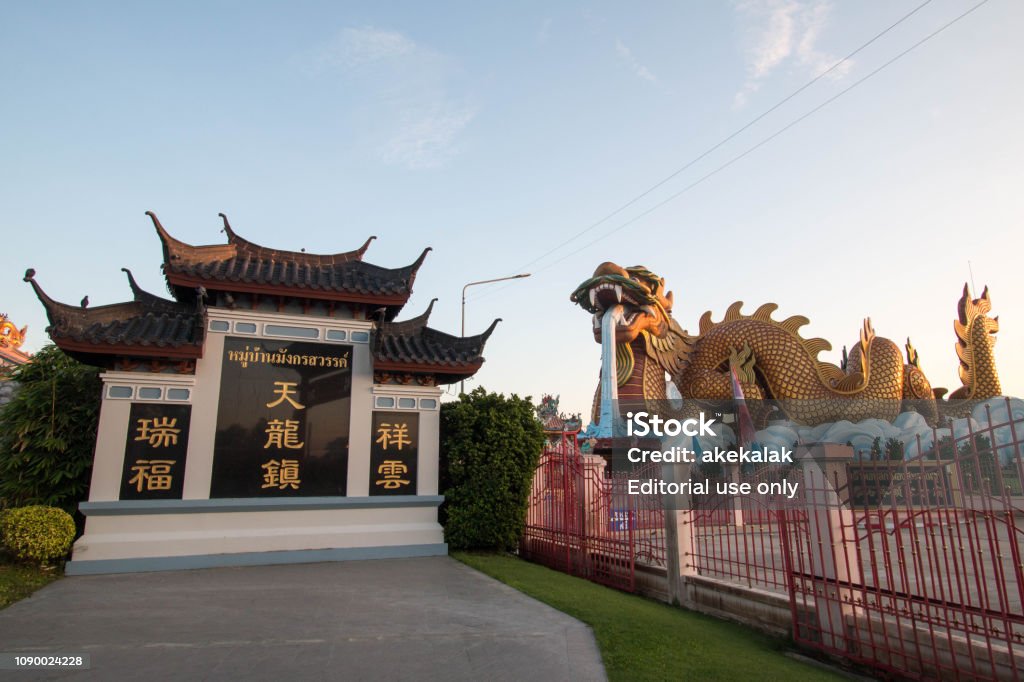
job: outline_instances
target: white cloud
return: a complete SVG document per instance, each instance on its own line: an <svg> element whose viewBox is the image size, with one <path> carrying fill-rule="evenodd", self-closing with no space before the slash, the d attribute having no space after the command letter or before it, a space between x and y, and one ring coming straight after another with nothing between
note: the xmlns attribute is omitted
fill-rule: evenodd
<svg viewBox="0 0 1024 682"><path fill-rule="evenodd" d="M820 32L826 27L831 6L826 2L817 2L808 8L804 16L804 33L796 47L797 58L801 64L808 67L815 76L825 71L838 61L838 57L817 50L816 46ZM848 61L841 63L830 75L831 78L839 78L849 72L852 62Z"/></svg>
<svg viewBox="0 0 1024 682"><path fill-rule="evenodd" d="M749 96L759 89L758 83L751 81L747 81L741 89L735 93L733 104L735 109L743 108L747 104Z"/></svg>
<svg viewBox="0 0 1024 682"><path fill-rule="evenodd" d="M640 78L653 83L657 83L657 77L648 69L636 59L629 47L624 44L618 37L615 42L615 50L618 55L631 69Z"/></svg>
<svg viewBox="0 0 1024 682"><path fill-rule="evenodd" d="M748 50L750 62L748 68L750 76L755 79L762 78L769 74L791 54L795 29L795 21L794 16L800 6L795 2L773 0L764 0L760 2L745 2L745 10L758 16L765 23L755 44Z"/></svg>
<svg viewBox="0 0 1024 682"><path fill-rule="evenodd" d="M429 169L442 166L459 153L458 137L461 132L476 116L476 110L468 107L457 107L450 104L443 104L426 111L411 111L406 113L403 124L396 134L380 148L380 156L383 161L390 164L401 165L411 170Z"/></svg>
<svg viewBox="0 0 1024 682"><path fill-rule="evenodd" d="M783 65L789 63L808 71L813 77L821 74L834 64L838 58L818 48L819 37L827 25L832 6L828 0L745 0L735 5L742 30L747 60L747 78L734 97L734 104L737 108L745 106L750 96L759 89L760 83ZM848 73L852 63L848 61L833 70L829 77L838 78Z"/></svg>
<svg viewBox="0 0 1024 682"><path fill-rule="evenodd" d="M550 36L550 30L553 22L552 18L548 17L543 20L537 35L537 41L542 44L546 44Z"/></svg>
<svg viewBox="0 0 1024 682"><path fill-rule="evenodd" d="M418 171L443 166L459 154L461 133L477 115L477 110L450 96L450 83L455 72L452 60L437 51L418 43L401 32L373 27L346 27L330 42L309 54L306 64L313 67L316 75L329 77L340 75L356 109L361 113L355 128L356 135L368 144L376 159L384 163Z"/></svg>
<svg viewBox="0 0 1024 682"><path fill-rule="evenodd" d="M418 48L415 42L399 32L368 27L343 29L336 39L316 52L313 60L322 66L337 66L349 69L414 53Z"/></svg>

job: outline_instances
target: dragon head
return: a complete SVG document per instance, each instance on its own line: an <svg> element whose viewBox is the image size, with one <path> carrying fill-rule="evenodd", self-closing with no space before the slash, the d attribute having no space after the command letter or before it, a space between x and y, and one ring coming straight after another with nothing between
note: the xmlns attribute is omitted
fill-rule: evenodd
<svg viewBox="0 0 1024 682"><path fill-rule="evenodd" d="M598 266L592 277L581 283L571 295L569 299L593 315L593 328L595 339L601 343L601 321L604 311L613 305L623 304L623 318L616 327L615 340L617 344L630 343L645 331L656 337L663 337L669 329L673 298L672 292L665 293L664 280L642 266L624 268L612 262L605 262Z"/></svg>

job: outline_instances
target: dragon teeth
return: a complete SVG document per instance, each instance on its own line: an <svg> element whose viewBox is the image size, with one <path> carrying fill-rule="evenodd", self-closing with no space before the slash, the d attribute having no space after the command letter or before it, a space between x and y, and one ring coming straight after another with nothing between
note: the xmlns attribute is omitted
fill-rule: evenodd
<svg viewBox="0 0 1024 682"><path fill-rule="evenodd" d="M589 295L590 307L593 309L600 309L597 298L599 292L606 291L614 292L617 303L622 303L624 299L623 287L619 284L603 283L595 286L589 290ZM627 294L625 300L632 303L633 299Z"/></svg>

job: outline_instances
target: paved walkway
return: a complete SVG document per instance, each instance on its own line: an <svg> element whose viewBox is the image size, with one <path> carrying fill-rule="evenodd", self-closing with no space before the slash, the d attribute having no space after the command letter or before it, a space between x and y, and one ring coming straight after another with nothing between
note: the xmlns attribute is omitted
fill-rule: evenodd
<svg viewBox="0 0 1024 682"><path fill-rule="evenodd" d="M8 679L199 680L604 680L604 672L593 635L587 626L447 557L256 567L64 578L0 613L0 651L23 653L89 653L91 671L37 671L3 672Z"/></svg>

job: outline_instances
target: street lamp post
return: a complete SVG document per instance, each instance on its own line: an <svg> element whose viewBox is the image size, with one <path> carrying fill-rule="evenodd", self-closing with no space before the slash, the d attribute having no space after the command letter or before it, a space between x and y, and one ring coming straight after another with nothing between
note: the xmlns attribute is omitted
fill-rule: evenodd
<svg viewBox="0 0 1024 682"><path fill-rule="evenodd" d="M461 307L461 336L465 337L465 317L466 295L466 289L473 286L498 282L529 277L531 273L523 273L516 275L498 278L472 282L465 285L462 290ZM464 379L460 384L460 393L464 393Z"/></svg>

